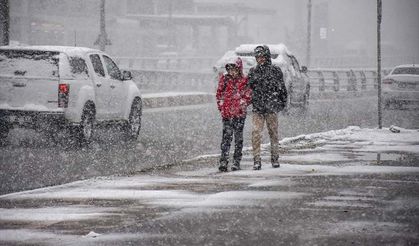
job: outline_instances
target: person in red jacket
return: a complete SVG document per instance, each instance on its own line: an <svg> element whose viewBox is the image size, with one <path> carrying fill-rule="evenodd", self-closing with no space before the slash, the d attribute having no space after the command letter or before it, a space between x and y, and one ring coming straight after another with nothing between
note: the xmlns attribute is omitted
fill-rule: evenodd
<svg viewBox="0 0 419 246"><path fill-rule="evenodd" d="M242 157L243 139L243 132L246 116L246 110L251 100L251 91L248 85L248 79L243 74L243 67L241 58L237 58L234 62L228 63L225 66L227 73L220 76L216 96L218 109L221 113L223 125L221 148L221 154L219 166L219 170L223 172L227 171L230 147L234 135L235 142L234 161L231 170L233 171L240 170L240 162Z"/></svg>

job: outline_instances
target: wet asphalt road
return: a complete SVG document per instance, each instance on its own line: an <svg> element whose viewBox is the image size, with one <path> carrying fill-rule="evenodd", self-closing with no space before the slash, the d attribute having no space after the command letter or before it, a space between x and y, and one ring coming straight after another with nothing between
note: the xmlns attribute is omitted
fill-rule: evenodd
<svg viewBox="0 0 419 246"><path fill-rule="evenodd" d="M138 142L130 145L122 140L122 134L116 129L98 129L96 140L87 148L70 147L54 143L42 134L31 131L13 130L9 135L8 144L0 147L0 194L29 189L65 183L90 177L127 174L153 167L157 165L171 164L200 155L218 153L219 144L221 136L221 121L217 111L213 104L145 110L142 121L142 128ZM350 125L357 125L363 127L375 127L377 123L376 100L372 99L358 98L359 99L335 101L331 100L311 102L308 112L292 111L287 115L280 115L280 132L281 138L334 129L344 128ZM419 128L419 111L409 110L384 111L384 126L396 125L406 128ZM250 146L251 115L248 116L245 129L245 146ZM268 139L265 130L264 141Z"/></svg>

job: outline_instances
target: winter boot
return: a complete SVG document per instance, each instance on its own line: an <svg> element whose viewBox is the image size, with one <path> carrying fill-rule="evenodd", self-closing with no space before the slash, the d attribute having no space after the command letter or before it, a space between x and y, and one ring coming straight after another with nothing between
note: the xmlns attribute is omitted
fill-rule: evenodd
<svg viewBox="0 0 419 246"><path fill-rule="evenodd" d="M231 168L231 171L234 171L241 170L240 166L240 162L236 160L235 160Z"/></svg>
<svg viewBox="0 0 419 246"><path fill-rule="evenodd" d="M271 163L273 168L278 168L280 167L279 160L278 162L279 157L277 156L273 156L271 159Z"/></svg>
<svg viewBox="0 0 419 246"><path fill-rule="evenodd" d="M259 157L254 157L254 163L253 170L260 170L261 168L261 158Z"/></svg>
<svg viewBox="0 0 419 246"><path fill-rule="evenodd" d="M227 169L228 164L227 161L220 161L219 168L218 168L220 172L225 172L229 171Z"/></svg>

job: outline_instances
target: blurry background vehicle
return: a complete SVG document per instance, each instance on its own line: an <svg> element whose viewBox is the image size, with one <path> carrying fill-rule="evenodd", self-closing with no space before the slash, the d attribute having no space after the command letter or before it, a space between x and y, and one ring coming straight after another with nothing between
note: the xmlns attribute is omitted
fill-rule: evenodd
<svg viewBox="0 0 419 246"><path fill-rule="evenodd" d="M383 104L385 109L396 108L411 107L409 106L419 107L419 64L412 64L410 65L404 65L396 66L382 81L382 86Z"/></svg>
<svg viewBox="0 0 419 246"><path fill-rule="evenodd" d="M308 68L304 66L300 67L299 63L295 56L290 52L284 44L272 45L267 45L271 52L272 64L279 66L284 74L284 80L286 84L289 96L287 107L300 107L305 108L308 106L310 89L309 79L306 74ZM254 55L254 48L261 44L242 44L234 50L227 51L222 58L218 60L214 66L214 72L218 75L225 73L225 65L227 61L231 59L231 57L236 56L240 57L243 61L243 69L246 76L252 66L256 66L256 61Z"/></svg>

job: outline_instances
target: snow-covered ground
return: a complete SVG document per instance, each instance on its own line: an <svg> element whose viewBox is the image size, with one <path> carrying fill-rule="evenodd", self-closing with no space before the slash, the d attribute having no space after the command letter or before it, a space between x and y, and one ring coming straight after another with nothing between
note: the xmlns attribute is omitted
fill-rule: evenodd
<svg viewBox="0 0 419 246"><path fill-rule="evenodd" d="M310 187L294 189L301 186L299 179L330 177L353 176L352 182L366 182L364 175L406 175L411 178L405 180L397 179L384 180L386 184L395 183L402 183L419 187L419 163L404 163L404 159L399 159L400 155L419 156L419 131L395 127L380 129L364 129L357 127L349 127L344 129L287 138L280 142L283 153L281 157L281 167L277 169L271 168L269 162L269 145L263 145L264 163L261 171L253 171L250 150L246 149L241 171L222 173L216 172L216 156L201 156L188 161L193 168L176 168L162 172L126 177L105 177L75 182L63 185L9 194L0 196L0 242L13 243L38 243L79 245L117 241L117 242L159 237L170 237L174 235L159 235L151 233L116 233L112 230L100 228L100 232L78 230L77 225L71 230L47 229L50 224L77 221L79 225L93 221L101 222L113 220L129 222L133 219L127 211L140 210L146 206L162 210L148 222L172 220L200 214L216 214L225 211L234 211L239 208L280 208L293 201L302 200L301 211L343 208L374 210L380 203L386 210L405 208L413 210L419 206L419 197L403 198L387 201L378 193L365 192L353 187L337 190L333 193L327 192L321 197L314 199L319 191ZM346 233L349 227L354 232L373 226L382 233L392 233L401 237L412 226L401 223L384 221L371 221L365 219L322 223L325 236ZM210 166L192 165L210 159ZM306 236L307 241L315 236ZM334 190L333 186L323 188ZM419 240L416 234L413 240ZM372 190L383 188L377 186Z"/></svg>

